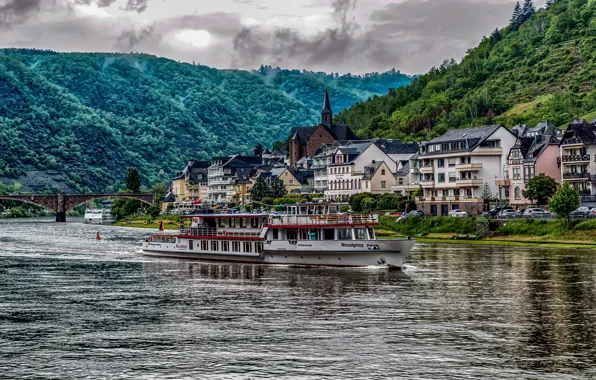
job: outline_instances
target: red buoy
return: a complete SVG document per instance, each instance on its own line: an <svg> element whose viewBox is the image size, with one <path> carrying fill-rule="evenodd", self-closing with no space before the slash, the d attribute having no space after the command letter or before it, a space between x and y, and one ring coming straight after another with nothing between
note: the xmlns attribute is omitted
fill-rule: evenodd
<svg viewBox="0 0 596 380"><path fill-rule="evenodd" d="M101 240L100 234L98 231L96 235L96 240Z"/></svg>

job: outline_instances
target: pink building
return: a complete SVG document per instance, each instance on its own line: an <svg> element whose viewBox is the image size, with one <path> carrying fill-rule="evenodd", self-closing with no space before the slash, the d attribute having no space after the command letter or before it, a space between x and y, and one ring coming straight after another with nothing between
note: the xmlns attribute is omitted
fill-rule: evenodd
<svg viewBox="0 0 596 380"><path fill-rule="evenodd" d="M531 178L542 173L553 178L559 183L561 179L561 170L558 161L560 151L556 127L550 123L539 123L535 128L529 128L525 126L516 126L511 130L519 137L510 151L504 173L504 180L496 181L500 189L504 189L501 193L502 199L508 199L510 205L517 209L530 205L530 201L523 196L523 191Z"/></svg>

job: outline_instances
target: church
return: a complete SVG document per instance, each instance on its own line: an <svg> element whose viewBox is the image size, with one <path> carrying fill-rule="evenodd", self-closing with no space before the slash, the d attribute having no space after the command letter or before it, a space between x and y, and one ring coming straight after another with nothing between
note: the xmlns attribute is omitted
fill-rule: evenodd
<svg viewBox="0 0 596 380"><path fill-rule="evenodd" d="M347 125L334 125L332 122L332 112L328 92L326 89L321 114L321 122L318 126L296 127L292 128L290 134L289 150L290 156L290 165L295 166L298 161L303 157L311 157L315 155L317 150L324 144L332 144L336 141L358 140L356 136Z"/></svg>

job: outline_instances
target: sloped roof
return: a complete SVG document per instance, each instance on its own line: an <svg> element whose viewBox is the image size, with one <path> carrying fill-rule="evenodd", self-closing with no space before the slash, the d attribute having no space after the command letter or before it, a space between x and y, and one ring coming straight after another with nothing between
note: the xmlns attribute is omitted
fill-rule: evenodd
<svg viewBox="0 0 596 380"><path fill-rule="evenodd" d="M314 179L314 171L310 170L302 170L296 171L292 170L292 173L295 177L300 183L300 184L304 184L308 183Z"/></svg>
<svg viewBox="0 0 596 380"><path fill-rule="evenodd" d="M589 123L582 119L577 119L572 121L564 133L561 143L564 144L567 139L574 137L579 139L586 145L596 145L596 123Z"/></svg>
<svg viewBox="0 0 596 380"><path fill-rule="evenodd" d="M311 136L322 124L315 126L306 126L292 127L290 131L290 136L292 136L292 140L296 139L302 144L306 144L308 140ZM329 128L324 126L336 140L357 140L357 137L351 130L348 126L343 124L341 125L333 125Z"/></svg>
<svg viewBox="0 0 596 380"><path fill-rule="evenodd" d="M364 167L364 170L363 179L371 179L377 171L384 163L384 161L377 161L369 165Z"/></svg>
<svg viewBox="0 0 596 380"><path fill-rule="evenodd" d="M409 144L405 144L400 140L391 140L379 139L374 142L376 146L380 149L386 154L413 154L417 152L419 148L418 144L414 143Z"/></svg>
<svg viewBox="0 0 596 380"><path fill-rule="evenodd" d="M168 192L160 201L160 202L165 203L171 203L176 201L176 197L175 196L172 192Z"/></svg>
<svg viewBox="0 0 596 380"><path fill-rule="evenodd" d="M410 167L409 162L408 162L402 166L402 167L396 174L397 177L404 177L409 175Z"/></svg>
<svg viewBox="0 0 596 380"><path fill-rule="evenodd" d="M430 143L437 143L466 140L479 142L487 138L491 135L498 129L502 126L500 125L490 125L488 126L484 126L467 128L463 129L456 129L448 131L445 134L430 141ZM469 149L472 149L471 144Z"/></svg>

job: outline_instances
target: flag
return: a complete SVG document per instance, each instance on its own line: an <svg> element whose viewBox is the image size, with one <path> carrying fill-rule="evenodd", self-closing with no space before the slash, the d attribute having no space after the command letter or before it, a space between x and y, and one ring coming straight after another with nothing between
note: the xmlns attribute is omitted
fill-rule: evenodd
<svg viewBox="0 0 596 380"><path fill-rule="evenodd" d="M160 224L159 229L160 231L164 231L165 229L164 230L163 220L160 220Z"/></svg>
<svg viewBox="0 0 596 380"><path fill-rule="evenodd" d="M407 218L408 208L407 210L408 205L406 202L405 206L404 217L404 219Z"/></svg>

